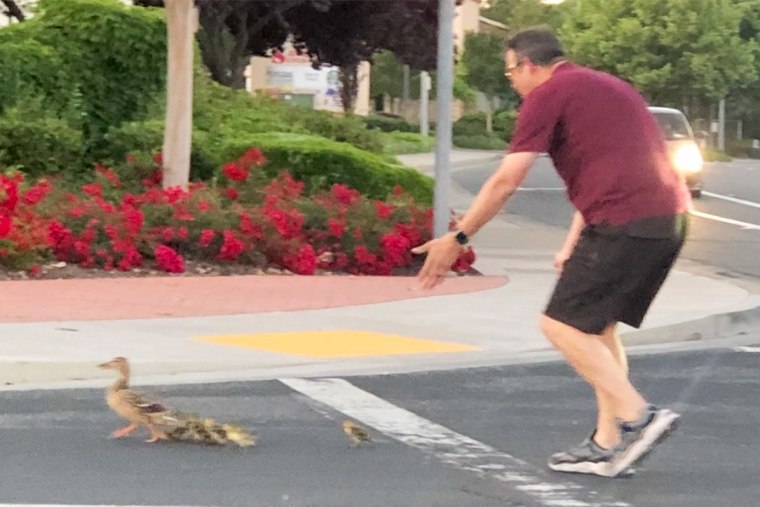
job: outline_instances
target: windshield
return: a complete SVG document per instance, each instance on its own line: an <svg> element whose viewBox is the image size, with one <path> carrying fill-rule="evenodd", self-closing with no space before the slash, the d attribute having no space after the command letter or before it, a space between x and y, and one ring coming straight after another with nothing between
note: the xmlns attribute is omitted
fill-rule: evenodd
<svg viewBox="0 0 760 507"><path fill-rule="evenodd" d="M692 133L687 120L684 116L678 113L664 112L655 112L654 114L666 140L692 139Z"/></svg>

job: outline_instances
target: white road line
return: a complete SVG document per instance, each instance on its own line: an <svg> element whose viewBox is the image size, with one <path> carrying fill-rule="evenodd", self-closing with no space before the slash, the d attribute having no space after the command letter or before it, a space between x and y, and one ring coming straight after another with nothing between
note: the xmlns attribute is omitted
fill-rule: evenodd
<svg viewBox="0 0 760 507"><path fill-rule="evenodd" d="M597 493L587 490L576 484L567 482L548 482L529 464L501 451L418 416L354 386L345 380L336 378L311 380L295 378L280 378L280 382L305 395L374 428L390 437L435 456L444 463L475 474L483 478L489 478L515 484L515 489L538 500L543 507L630 507L629 503L602 499Z"/></svg>
<svg viewBox="0 0 760 507"><path fill-rule="evenodd" d="M750 230L760 230L760 225L731 219L698 211L693 209L690 213L695 216L706 219L729 224L738 226L743 229Z"/></svg>
<svg viewBox="0 0 760 507"><path fill-rule="evenodd" d="M118 505L114 504L94 505L66 504L15 504L1 503L0 507L204 507L202 506L190 506L186 505L168 506L165 505L163 506L135 505L130 506L128 505Z"/></svg>
<svg viewBox="0 0 760 507"><path fill-rule="evenodd" d="M703 191L702 194L711 197L743 205L751 207L760 208L760 203L758 203L751 201L736 198L714 193L706 191Z"/></svg>
<svg viewBox="0 0 760 507"><path fill-rule="evenodd" d="M734 351L741 352L756 353L760 353L760 347L742 346L738 346L733 348Z"/></svg>

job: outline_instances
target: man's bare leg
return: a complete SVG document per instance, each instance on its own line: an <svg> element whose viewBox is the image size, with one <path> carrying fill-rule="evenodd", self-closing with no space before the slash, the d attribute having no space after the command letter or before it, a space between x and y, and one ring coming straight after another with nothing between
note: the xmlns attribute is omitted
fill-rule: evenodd
<svg viewBox="0 0 760 507"><path fill-rule="evenodd" d="M596 431L594 437L594 441L603 448L610 449L616 446L620 441L620 434L619 423L614 415L613 404L613 400L600 389L595 388L598 407L598 417ZM611 353L613 357L625 375L628 376L628 365L627 356L617 333L617 323L612 323L599 335L599 339Z"/></svg>
<svg viewBox="0 0 760 507"><path fill-rule="evenodd" d="M618 362L617 357L597 335L589 335L570 326L544 315L541 317L540 326L543 332L556 348L562 353L569 363L594 389L602 394L605 421L611 417L625 421L637 421L647 409L647 402L633 386Z"/></svg>

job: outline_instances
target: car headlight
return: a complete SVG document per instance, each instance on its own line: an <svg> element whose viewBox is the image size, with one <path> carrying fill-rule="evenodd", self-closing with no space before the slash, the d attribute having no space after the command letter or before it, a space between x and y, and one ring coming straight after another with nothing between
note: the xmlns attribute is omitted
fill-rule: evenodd
<svg viewBox="0 0 760 507"><path fill-rule="evenodd" d="M703 160L698 147L693 145L687 145L677 148L673 157L673 162L676 169L681 172L688 173L694 173L702 171Z"/></svg>

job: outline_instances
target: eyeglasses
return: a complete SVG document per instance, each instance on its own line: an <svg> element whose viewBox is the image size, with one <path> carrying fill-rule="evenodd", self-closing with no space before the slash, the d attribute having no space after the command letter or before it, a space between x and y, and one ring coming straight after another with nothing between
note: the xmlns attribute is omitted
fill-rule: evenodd
<svg viewBox="0 0 760 507"><path fill-rule="evenodd" d="M511 78L512 72L519 67L526 61L522 60L520 61L519 61L514 65L505 68L505 72L504 73L505 77L510 78Z"/></svg>

